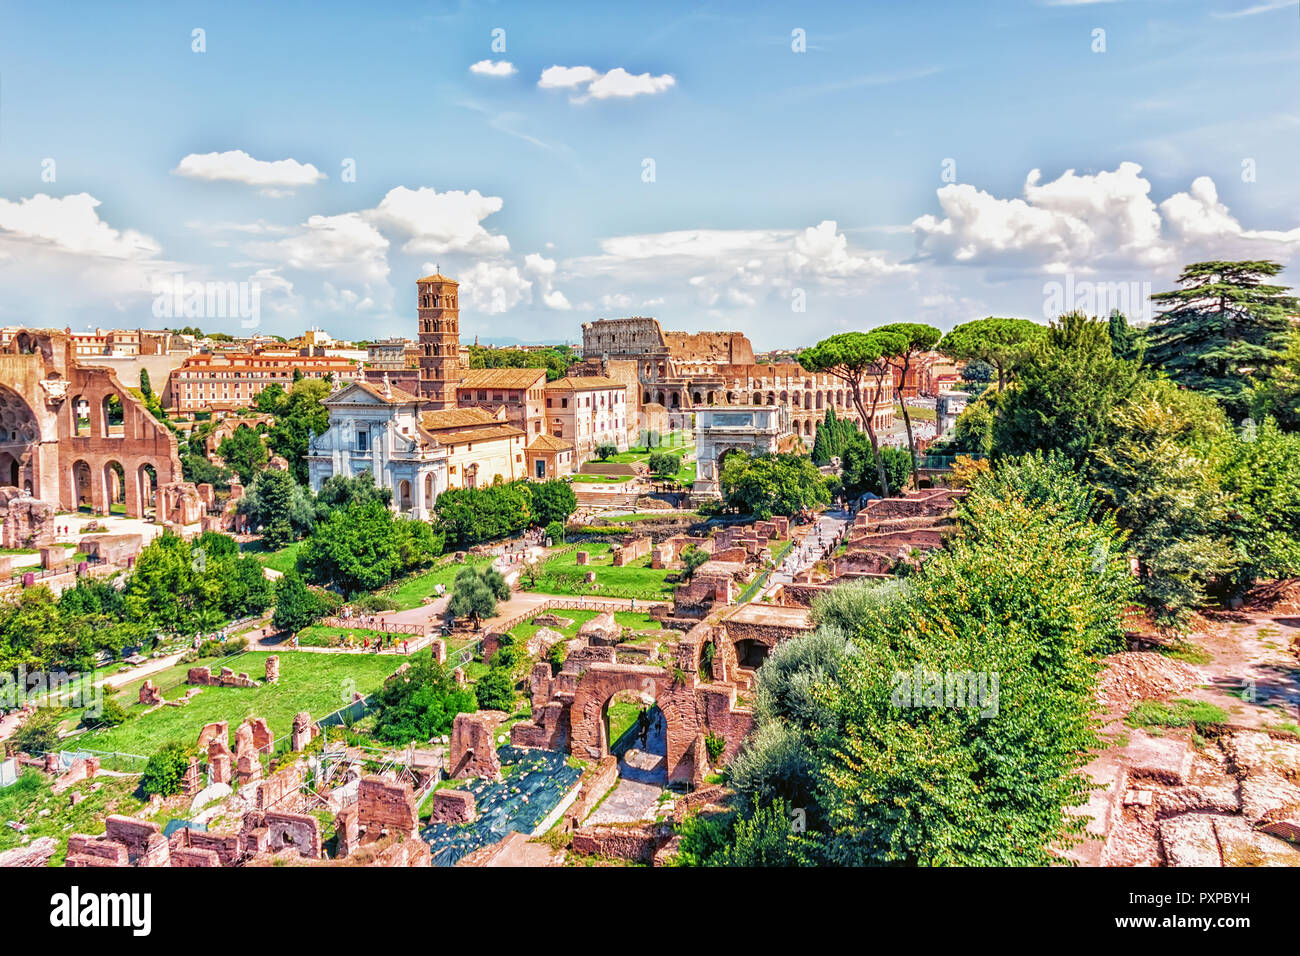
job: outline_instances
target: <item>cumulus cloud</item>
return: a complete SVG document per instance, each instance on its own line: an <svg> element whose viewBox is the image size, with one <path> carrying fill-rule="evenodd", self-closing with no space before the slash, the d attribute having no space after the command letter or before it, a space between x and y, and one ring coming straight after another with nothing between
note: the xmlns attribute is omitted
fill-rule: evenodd
<svg viewBox="0 0 1300 956"><path fill-rule="evenodd" d="M599 72L588 66L564 67L556 64L542 71L537 85L542 88L574 88L591 82L600 76Z"/></svg>
<svg viewBox="0 0 1300 956"><path fill-rule="evenodd" d="M423 187L413 190L403 186L391 189L377 207L364 213L370 221L384 228L398 232L408 237L401 250L407 253L421 255L453 253L459 252L486 255L498 255L509 250L509 240L504 236L491 234L482 225L482 221L503 207L501 197L483 196L476 189L468 192L453 190L440 193L435 188Z"/></svg>
<svg viewBox="0 0 1300 956"><path fill-rule="evenodd" d="M595 80L588 86L587 93L593 98L597 99L634 97L638 95L659 93L675 86L675 78L669 74L654 77L649 73L634 75L620 67L612 70Z"/></svg>
<svg viewBox="0 0 1300 956"><path fill-rule="evenodd" d="M573 307L565 294L552 286L557 269L557 262L534 252L525 256L525 271L537 277L541 292L542 301L549 309L566 311Z"/></svg>
<svg viewBox="0 0 1300 956"><path fill-rule="evenodd" d="M532 282L523 276L517 266L505 261L492 261L480 260L467 270L462 270L459 275L460 294L474 312L490 315L504 313L525 302L530 302L532 297ZM432 271L432 264L426 264L425 269Z"/></svg>
<svg viewBox="0 0 1300 956"><path fill-rule="evenodd" d="M264 194L273 196L288 195L292 191L276 187L296 187L312 185L328 177L311 163L300 163L292 158L274 161L257 160L243 150L229 150L221 153L190 154L182 158L173 172L183 177L205 181L226 181L261 187Z"/></svg>
<svg viewBox="0 0 1300 956"><path fill-rule="evenodd" d="M1209 241L1231 241L1233 249L1256 255L1289 256L1300 232L1245 230L1219 200L1213 181L1203 176L1193 182L1190 192L1176 193L1158 205L1150 196L1151 185L1135 162L1121 162L1116 170L1081 176L1071 169L1046 184L1037 168L1027 176L1022 198L1002 199L968 184L948 184L937 191L941 215L923 215L912 222L919 256L937 263L1057 272L1139 268L1164 271L1195 256Z"/></svg>
<svg viewBox="0 0 1300 956"><path fill-rule="evenodd" d="M581 94L573 97L572 102L580 102L590 99L624 99L642 95L656 94L672 88L676 83L675 77L670 74L655 76L649 73L633 74L621 67L615 67L604 74L588 66L565 67L556 65L542 71L538 84L540 88L559 88L576 90L585 87Z"/></svg>
<svg viewBox="0 0 1300 956"><path fill-rule="evenodd" d="M43 245L55 251L125 260L143 260L153 258L161 252L161 247L153 238L134 230L117 230L101 219L96 211L102 202L86 192L58 198L42 193L14 202L0 198L0 237L6 241Z"/></svg>
<svg viewBox="0 0 1300 956"><path fill-rule="evenodd" d="M494 61L486 59L475 62L469 69L472 74L500 77L508 76L518 72L510 61Z"/></svg>

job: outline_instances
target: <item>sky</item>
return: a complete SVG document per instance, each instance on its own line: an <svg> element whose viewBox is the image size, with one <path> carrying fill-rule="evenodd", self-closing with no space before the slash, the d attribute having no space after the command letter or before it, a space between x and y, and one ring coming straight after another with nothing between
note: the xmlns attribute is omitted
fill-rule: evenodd
<svg viewBox="0 0 1300 956"><path fill-rule="evenodd" d="M462 341L580 342L582 323L605 317L653 315L669 330L743 330L759 349L799 347L836 332L905 320L950 327L988 314L1047 319L1071 307L1150 318L1149 292L1170 288L1183 264L1210 258L1272 259L1290 265L1282 278L1300 286L1300 0L1053 0L879 3L224 2L0 4L0 324L87 329L198 325L206 331L292 335L314 326L351 340L415 334L415 279L436 270L460 280ZM230 308L191 292L225 288L237 282Z"/></svg>

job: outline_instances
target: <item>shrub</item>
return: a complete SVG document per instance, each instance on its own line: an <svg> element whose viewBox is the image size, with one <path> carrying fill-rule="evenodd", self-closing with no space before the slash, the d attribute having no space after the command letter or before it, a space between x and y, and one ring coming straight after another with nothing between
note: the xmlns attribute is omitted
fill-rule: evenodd
<svg viewBox="0 0 1300 956"><path fill-rule="evenodd" d="M705 742L707 751L711 762L716 763L726 749L726 740L725 738L710 731L706 736Z"/></svg>
<svg viewBox="0 0 1300 956"><path fill-rule="evenodd" d="M153 795L170 796L181 791L183 778L191 760L191 750L182 742L172 742L165 745L149 758L142 776L141 787L146 794Z"/></svg>
<svg viewBox="0 0 1300 956"><path fill-rule="evenodd" d="M552 543L556 545L564 543L565 539L565 527L563 523L559 521L552 521L546 527L545 532L545 536L551 539Z"/></svg>
<svg viewBox="0 0 1300 956"><path fill-rule="evenodd" d="M650 472L659 477L670 477L677 474L681 467L681 460L680 456L667 452L653 452L649 457L648 464Z"/></svg>
<svg viewBox="0 0 1300 956"><path fill-rule="evenodd" d="M480 709L504 711L508 713L513 711L515 701L514 682L508 669L494 666L475 685L475 696ZM508 648L503 648L494 658L500 657Z"/></svg>
<svg viewBox="0 0 1300 956"><path fill-rule="evenodd" d="M62 720L61 710L44 708L34 712L23 725L12 737L10 742L15 750L32 754L57 751L59 744L59 726Z"/></svg>
<svg viewBox="0 0 1300 956"><path fill-rule="evenodd" d="M100 712L96 715L91 715L89 708L84 715L82 722L84 726L90 729L109 728L118 726L128 720L131 715L115 698L107 697L103 702Z"/></svg>

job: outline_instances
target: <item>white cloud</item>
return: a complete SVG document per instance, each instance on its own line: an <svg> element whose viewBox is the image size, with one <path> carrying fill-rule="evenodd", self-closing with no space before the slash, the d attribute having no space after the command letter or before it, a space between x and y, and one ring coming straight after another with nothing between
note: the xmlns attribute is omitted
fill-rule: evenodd
<svg viewBox="0 0 1300 956"><path fill-rule="evenodd" d="M406 187L396 187L388 192L377 208L362 213L372 222L404 234L409 237L402 248L404 252L422 255L460 252L487 255L498 255L509 250L509 240L504 236L491 234L481 225L482 221L503 207L501 197L483 196L476 189L467 192L453 190L440 193L428 186L413 190Z"/></svg>
<svg viewBox="0 0 1300 956"><path fill-rule="evenodd" d="M472 64L469 69L471 73L496 77L503 77L511 75L517 72L516 68L508 61L494 61L486 59Z"/></svg>
<svg viewBox="0 0 1300 956"><path fill-rule="evenodd" d="M1070 169L1053 181L1041 185L1041 172L1035 168L1026 179L1023 199L1001 199L967 184L951 184L937 190L941 216L925 215L912 222L920 256L937 263L1053 272L1139 269L1165 271L1209 248L1208 241L1233 241L1231 248L1253 255L1290 256L1300 238L1300 229L1287 232L1244 229L1220 201L1212 179L1203 176L1194 181L1190 192L1177 193L1158 205L1150 197L1151 186L1136 163L1122 162L1116 170L1080 176Z"/></svg>
<svg viewBox="0 0 1300 956"><path fill-rule="evenodd" d="M183 177L212 182L225 181L263 187L263 194L275 197L293 194L289 190L274 187L295 187L312 185L328 177L309 162L305 164L292 159L272 161L256 160L243 150L230 150L220 153L190 154L182 158L173 172Z"/></svg>
<svg viewBox="0 0 1300 956"><path fill-rule="evenodd" d="M582 102L588 99L622 99L663 92L676 85L675 77L670 74L655 76L649 73L633 74L621 67L616 67L603 74L588 66L566 67L556 65L542 71L538 84L539 88L559 88L576 90L585 86L583 93L572 98L572 102Z"/></svg>
<svg viewBox="0 0 1300 956"><path fill-rule="evenodd" d="M134 230L117 230L101 219L96 211L101 202L86 192L59 198L41 193L15 202L0 198L0 237L7 241L27 243L69 253L125 260L144 260L153 258L161 252L161 247L153 238Z"/></svg>
<svg viewBox="0 0 1300 956"><path fill-rule="evenodd" d="M503 260L495 261L480 260L467 270L462 270L459 275L460 293L467 300L472 311L488 315L504 313L525 302L532 302L532 282L524 277L516 266ZM424 268L432 272L433 264L426 263Z"/></svg>
<svg viewBox="0 0 1300 956"><path fill-rule="evenodd" d="M553 288L553 283L557 268L556 260L546 258L539 254L533 253L525 256L525 271L537 277L542 294L542 301L548 307L554 310L568 311L573 307L563 292Z"/></svg>
<svg viewBox="0 0 1300 956"><path fill-rule="evenodd" d="M537 85L542 88L572 88L591 82L600 76L599 72L588 66L564 67L556 64L542 71Z"/></svg>
<svg viewBox="0 0 1300 956"><path fill-rule="evenodd" d="M675 78L669 74L654 76L648 73L633 75L620 67L612 70L592 82L587 91L591 97L597 99L634 97L638 95L659 93L675 86Z"/></svg>

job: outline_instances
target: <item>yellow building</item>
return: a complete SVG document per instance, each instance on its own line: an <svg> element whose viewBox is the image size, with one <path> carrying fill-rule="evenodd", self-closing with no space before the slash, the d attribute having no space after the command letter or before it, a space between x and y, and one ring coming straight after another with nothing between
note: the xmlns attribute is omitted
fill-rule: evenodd
<svg viewBox="0 0 1300 956"><path fill-rule="evenodd" d="M447 489L482 487L497 482L529 477L525 458L526 436L523 430L504 421L504 410L494 413L482 408L450 408L421 414L421 428L447 451Z"/></svg>

